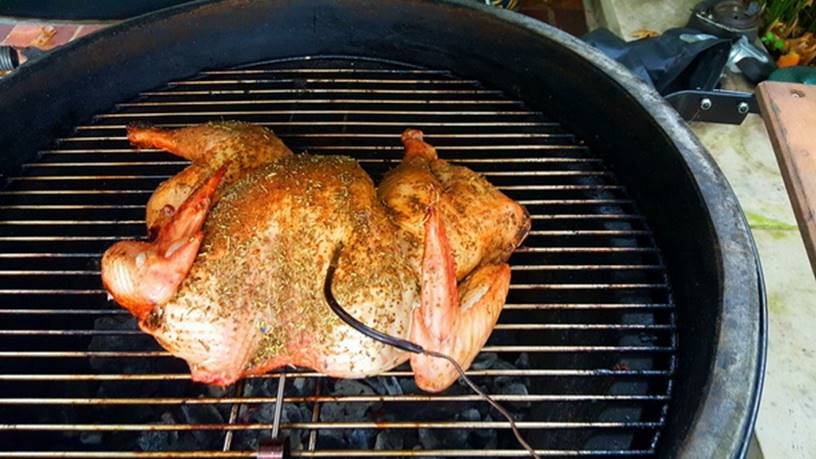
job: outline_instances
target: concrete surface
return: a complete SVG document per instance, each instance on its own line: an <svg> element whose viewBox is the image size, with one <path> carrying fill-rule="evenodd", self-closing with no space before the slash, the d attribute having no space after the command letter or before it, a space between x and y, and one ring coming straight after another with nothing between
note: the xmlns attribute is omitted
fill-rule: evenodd
<svg viewBox="0 0 816 459"><path fill-rule="evenodd" d="M583 0L588 24L590 30L602 26L606 27L626 40L634 40L633 33L643 29L661 32L669 28L684 25L687 21L693 8L701 0Z"/></svg>
<svg viewBox="0 0 816 459"><path fill-rule="evenodd" d="M816 326L816 285L770 142L761 117L750 115L740 126L694 123L692 127L723 170L742 204L757 243L767 286L769 306L769 350L764 392L755 433L760 448L754 447L749 455L756 457L795 459L816 458L816 367L816 340L812 337ZM590 24L604 25L626 39L631 39L634 31L645 29L661 32L669 28L684 25L696 0L585 0ZM732 77L725 86L730 89L742 84Z"/></svg>
<svg viewBox="0 0 816 459"><path fill-rule="evenodd" d="M812 335L816 322L816 284L765 127L759 116L751 115L739 126L731 126L695 123L693 129L717 161L734 189L749 221L759 250L766 282L769 313L769 349L764 391L755 433L765 458L816 458L816 424L812 419L816 411L816 342Z"/></svg>

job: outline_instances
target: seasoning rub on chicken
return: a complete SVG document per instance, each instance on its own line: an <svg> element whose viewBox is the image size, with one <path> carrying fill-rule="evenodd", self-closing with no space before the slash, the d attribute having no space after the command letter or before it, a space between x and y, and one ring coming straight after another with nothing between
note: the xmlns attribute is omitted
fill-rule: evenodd
<svg viewBox="0 0 816 459"><path fill-rule="evenodd" d="M260 374L285 365L304 366L335 377L364 377L384 372L410 359L418 387L430 392L443 391L459 377L448 361L421 355L411 355L373 340L346 325L330 310L323 292L329 263L337 252L337 268L330 287L336 300L353 316L374 329L418 343L425 348L448 354L466 368L487 340L502 309L509 289L510 271L507 260L529 231L530 221L527 211L471 170L444 162L416 129L403 132L404 160L376 186L355 160L345 156L294 155L270 130L233 121L169 130L145 127L130 127L129 138L136 146L161 148L193 162L184 171L160 185L148 202L146 219L152 242L120 241L106 251L101 261L103 284L116 301L139 319L139 326L173 354L188 362L194 381L227 386L245 375Z"/></svg>

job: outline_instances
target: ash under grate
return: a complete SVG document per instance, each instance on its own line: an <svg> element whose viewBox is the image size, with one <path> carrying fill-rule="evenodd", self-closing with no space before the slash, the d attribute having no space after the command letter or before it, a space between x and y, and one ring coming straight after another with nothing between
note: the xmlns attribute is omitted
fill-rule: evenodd
<svg viewBox="0 0 816 459"><path fill-rule="evenodd" d="M525 204L533 217L533 229L525 244L511 259L513 278L507 306L492 337L468 374L512 411L527 439L544 455L653 455L664 421L675 360L674 311L664 265L644 219L603 161L557 123L494 90L445 72L363 59L316 58L267 63L241 69L203 72L198 78L173 83L116 107L58 141L0 191L0 379L0 452L40 452L45 456L94 451L104 457L179 454L198 457L252 457L258 442L269 437L280 374L251 378L224 390L191 383L184 363L167 355L151 338L140 333L128 314L106 299L98 278L98 256L116 239L143 236L144 203L158 183L182 169L186 163L161 151L134 151L125 140L124 124L136 121L171 126L234 118L270 126L294 151L355 156L375 180L400 158L399 132L410 126L423 129L442 157L481 172L507 194ZM282 434L291 438L295 455L330 457L389 455L436 457L524 457L505 422L459 383L441 395L418 392L406 366L376 378L354 381L327 379L307 370L290 369L285 376Z"/></svg>

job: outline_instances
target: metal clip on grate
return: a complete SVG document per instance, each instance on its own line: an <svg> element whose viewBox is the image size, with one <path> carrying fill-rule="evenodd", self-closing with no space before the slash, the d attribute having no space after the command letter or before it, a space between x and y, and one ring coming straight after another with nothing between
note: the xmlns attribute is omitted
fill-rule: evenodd
<svg viewBox="0 0 816 459"><path fill-rule="evenodd" d="M676 366L675 311L661 254L643 217L603 160L551 118L475 81L443 71L350 57L315 57L263 63L239 69L215 70L144 93L61 138L0 190L0 297L0 455L7 457L255 457L275 428L291 444L291 457L528 457L501 416L465 386L457 384L443 394L426 394L416 388L407 365L365 380L335 380L302 368L253 377L224 390L191 383L187 368L139 331L127 312L108 300L99 282L98 258L115 239L144 237L144 205L155 187L187 164L161 151L133 149L126 140L124 125L136 121L174 127L220 119L242 119L270 127L295 151L353 156L377 181L401 156L399 133L408 126L422 129L444 158L471 167L529 209L534 224L526 243L511 258L513 280L505 309L487 345L466 374L480 389L508 409L521 433L540 456L654 456L664 424Z"/></svg>

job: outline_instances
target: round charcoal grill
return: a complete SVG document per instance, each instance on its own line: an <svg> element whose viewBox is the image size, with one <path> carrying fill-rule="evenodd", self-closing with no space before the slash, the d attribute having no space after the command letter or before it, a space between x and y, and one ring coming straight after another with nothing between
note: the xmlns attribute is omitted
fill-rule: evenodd
<svg viewBox="0 0 816 459"><path fill-rule="evenodd" d="M504 420L461 383L436 396L418 391L407 365L366 380L335 380L301 368L250 378L224 389L191 383L186 366L139 331L129 314L107 299L99 280L98 261L104 249L118 239L144 237L144 205L157 184L180 171L187 163L162 151L132 149L125 137L125 125L139 122L175 127L216 120L243 120L272 128L294 151L355 157L376 181L401 158L400 132L407 127L421 128L444 159L475 169L530 211L534 226L524 245L512 256L512 288L497 328L467 374L510 410L527 440L544 456L740 456L744 451L758 399L764 342L762 296L752 244L736 201L711 161L652 92L613 65L559 32L510 14L463 3L392 2L375 8L355 1L252 4L226 1L176 8L128 23L26 66L0 85L8 110L2 114L0 141L6 146L5 183L0 198L0 456L27 457L255 457L260 445L277 433L289 440L294 457L526 457ZM511 40L499 48L484 35L488 31ZM196 37L209 37L205 48Z"/></svg>

